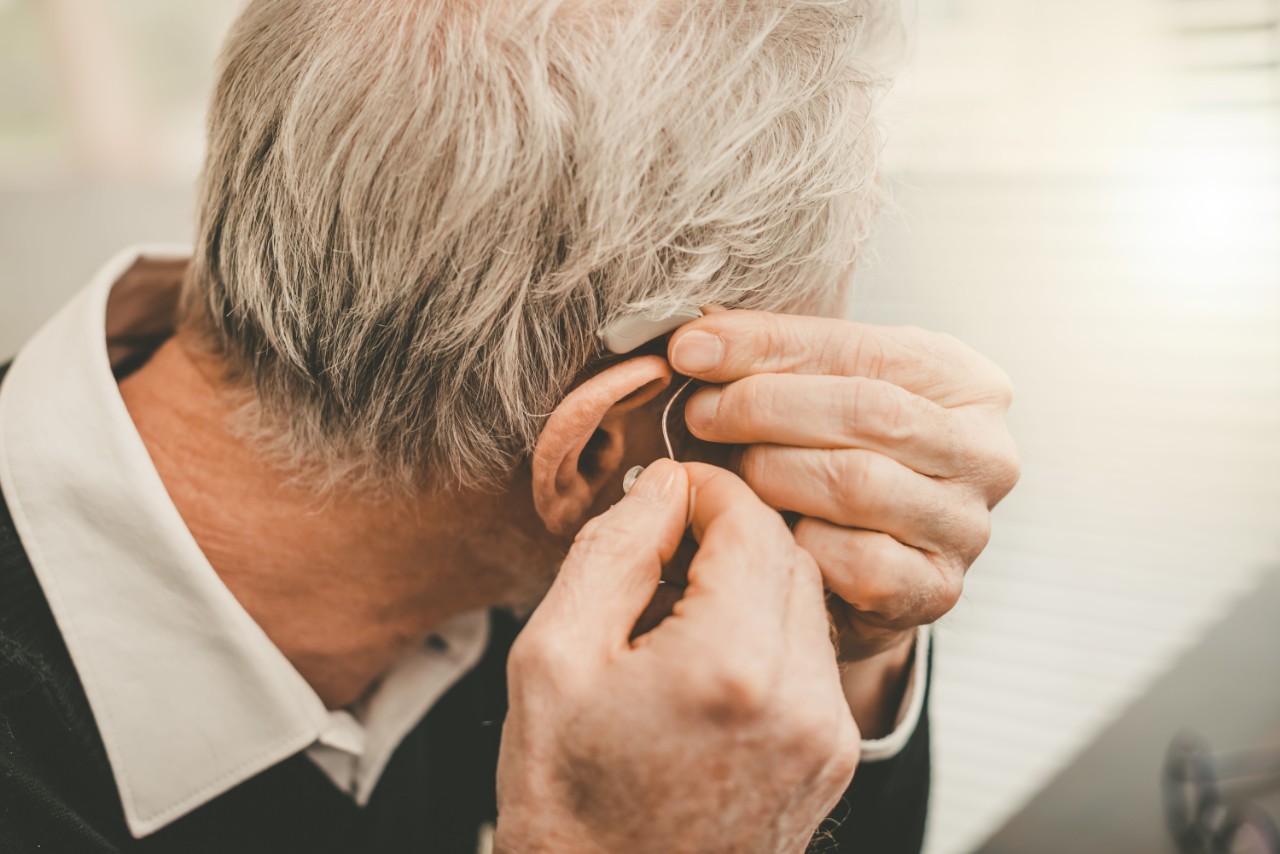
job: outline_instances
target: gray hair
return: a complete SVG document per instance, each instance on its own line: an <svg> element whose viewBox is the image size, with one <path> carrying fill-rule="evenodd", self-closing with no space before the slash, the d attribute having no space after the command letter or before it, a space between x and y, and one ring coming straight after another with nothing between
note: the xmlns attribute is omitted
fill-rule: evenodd
<svg viewBox="0 0 1280 854"><path fill-rule="evenodd" d="M878 138L869 118L884 75L869 58L893 28L897 4L863 0L640 0L598 4L540 0L251 0L227 38L211 108L207 158L199 190L197 247L183 293L182 317L223 359L277 453L328 482L477 487L495 485L530 453L546 415L603 354L596 330L624 313L712 303L765 310L834 309L876 208Z"/></svg>

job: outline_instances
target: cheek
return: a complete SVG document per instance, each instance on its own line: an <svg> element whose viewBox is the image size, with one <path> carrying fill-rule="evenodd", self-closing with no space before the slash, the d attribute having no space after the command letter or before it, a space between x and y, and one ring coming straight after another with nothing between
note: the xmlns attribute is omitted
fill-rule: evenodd
<svg viewBox="0 0 1280 854"><path fill-rule="evenodd" d="M534 533L514 536L501 543L491 541L486 564L500 577L495 579L502 601L494 604L532 610L541 601L550 587L568 551L571 540L553 535L542 528Z"/></svg>

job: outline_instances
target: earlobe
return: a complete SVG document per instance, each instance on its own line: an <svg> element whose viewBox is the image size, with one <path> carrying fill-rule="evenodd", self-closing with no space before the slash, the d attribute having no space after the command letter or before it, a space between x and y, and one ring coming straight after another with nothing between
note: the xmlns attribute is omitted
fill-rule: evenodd
<svg viewBox="0 0 1280 854"><path fill-rule="evenodd" d="M618 472L627 449L623 415L648 403L668 387L672 379L672 371L666 360L658 356L648 355L626 360L591 377L572 391L551 414L540 436L531 461L533 499L536 510L550 532L560 535L572 533L584 521L600 490Z"/></svg>

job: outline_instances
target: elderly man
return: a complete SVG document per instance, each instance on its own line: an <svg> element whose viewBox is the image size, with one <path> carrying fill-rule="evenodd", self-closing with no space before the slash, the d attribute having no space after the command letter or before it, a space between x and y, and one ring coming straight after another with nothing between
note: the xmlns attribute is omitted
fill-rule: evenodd
<svg viewBox="0 0 1280 854"><path fill-rule="evenodd" d="M870 0L617 3L251 0L228 39L212 108L194 254L133 250L118 257L18 355L0 389L0 847L4 852L788 852L821 845L884 853L919 849L928 785L926 626L950 608L988 533L989 511L1017 479L1016 457L1003 422L1010 395L1003 373L955 341L915 330L870 328L839 319L847 276L876 204L870 104L882 77L868 61L893 28ZM618 329L700 308L704 316L630 347L603 346ZM664 459L676 373L693 379L673 460ZM623 472L647 465L624 497Z"/></svg>

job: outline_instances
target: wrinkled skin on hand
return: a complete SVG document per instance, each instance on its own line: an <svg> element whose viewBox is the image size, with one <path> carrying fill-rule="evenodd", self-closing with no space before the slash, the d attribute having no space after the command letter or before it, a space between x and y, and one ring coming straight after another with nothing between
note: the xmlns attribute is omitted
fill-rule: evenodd
<svg viewBox="0 0 1280 854"><path fill-rule="evenodd" d="M859 754L859 735L842 692L819 570L780 518L736 475L709 465L660 460L648 466L627 497L583 528L550 591L513 646L509 667L510 710L504 729L498 772L499 818L494 847L505 854L612 852L640 854L801 852L853 778ZM633 640L630 629L651 598L685 531L687 519L698 543L683 596L662 624Z"/></svg>
<svg viewBox="0 0 1280 854"><path fill-rule="evenodd" d="M1016 485L1020 470L1017 451L1005 422L1013 391L1005 372L953 337L909 327L880 327L843 320L742 311L717 311L681 327L669 342L669 358L677 371L711 384L695 393L684 410L687 426L695 438L742 446L733 467L769 506L795 514L794 538L817 561L832 597L832 612L840 632L841 660L855 662L907 641L916 626L934 622L957 604L967 570L989 541L992 509Z"/></svg>

